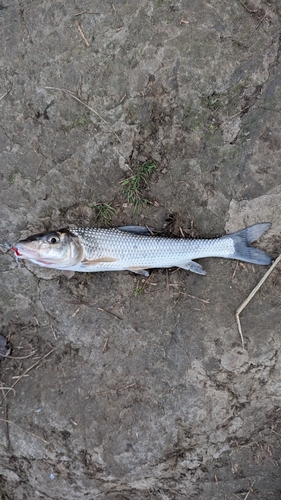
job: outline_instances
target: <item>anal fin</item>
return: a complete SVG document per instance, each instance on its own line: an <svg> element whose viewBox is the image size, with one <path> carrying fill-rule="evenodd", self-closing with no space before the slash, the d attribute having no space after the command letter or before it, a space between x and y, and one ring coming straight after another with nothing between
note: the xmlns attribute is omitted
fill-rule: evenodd
<svg viewBox="0 0 281 500"><path fill-rule="evenodd" d="M75 271L67 270L63 270L62 269L61 274L64 276L69 280L71 278L75 275Z"/></svg>
<svg viewBox="0 0 281 500"><path fill-rule="evenodd" d="M193 261L190 261L185 264L181 264L177 267L179 267L183 269L188 270L195 273L202 275L206 275L207 274L203 267L199 264L198 263Z"/></svg>
<svg viewBox="0 0 281 500"><path fill-rule="evenodd" d="M131 267L127 269L129 270L129 271L134 273L145 277L149 277L149 273L145 268Z"/></svg>

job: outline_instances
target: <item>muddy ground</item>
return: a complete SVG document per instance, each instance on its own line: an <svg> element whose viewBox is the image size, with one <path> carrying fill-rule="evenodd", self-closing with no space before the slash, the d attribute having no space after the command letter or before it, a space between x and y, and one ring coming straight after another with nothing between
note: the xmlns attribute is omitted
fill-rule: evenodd
<svg viewBox="0 0 281 500"><path fill-rule="evenodd" d="M172 219L171 231L176 235L215 236L258 222L272 221L272 227L258 244L275 258L280 254L281 153L281 0L181 0L128 0L98 1L2 0L0 9L1 35L0 103L1 185L0 211L1 239L12 243L29 234L73 224L104 225L104 220L97 217L96 203L106 203L115 208L110 225L147 224L160 229ZM0 480L1 500L71 500L218 499L276 500L281 498L280 267L274 271L240 317L246 344L243 350L235 321L235 311L265 273L266 268L213 258L201 261L208 273L206 277L179 270L174 272L154 271L148 283L129 273L77 274L69 280L53 271L22 263L19 269L12 255L3 248L0 257L1 279L1 331L13 344L12 357L1 361ZM150 201L137 212L122 196L122 182L148 160L157 166L141 195Z"/></svg>

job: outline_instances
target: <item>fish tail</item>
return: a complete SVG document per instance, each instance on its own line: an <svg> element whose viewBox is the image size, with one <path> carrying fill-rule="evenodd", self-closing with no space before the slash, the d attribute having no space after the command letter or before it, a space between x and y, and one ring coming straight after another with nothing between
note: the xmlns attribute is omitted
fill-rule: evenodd
<svg viewBox="0 0 281 500"><path fill-rule="evenodd" d="M272 223L260 223L249 227L226 236L224 237L231 237L233 241L235 250L231 258L250 263L262 265L270 265L273 260L267 253L257 248L251 246L251 244L260 238L270 227Z"/></svg>

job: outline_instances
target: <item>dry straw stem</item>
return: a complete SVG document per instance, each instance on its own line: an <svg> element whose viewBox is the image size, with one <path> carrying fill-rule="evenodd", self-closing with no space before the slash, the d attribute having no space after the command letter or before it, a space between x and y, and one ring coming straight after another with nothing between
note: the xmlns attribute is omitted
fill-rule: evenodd
<svg viewBox="0 0 281 500"><path fill-rule="evenodd" d="M75 23L81 36L85 43L88 48L90 45L90 44L88 40L83 32L81 27L79 23L78 22L77 20L76 23Z"/></svg>
<svg viewBox="0 0 281 500"><path fill-rule="evenodd" d="M190 298L194 299L206 304L210 304L210 300L208 299L204 299L188 294L184 293L186 294L183 294ZM186 302L188 301L183 301Z"/></svg>
<svg viewBox="0 0 281 500"><path fill-rule="evenodd" d="M181 291L177 292L181 295L182 295L186 296L195 300L197 300L205 304L210 304L210 300L209 299L205 299L195 296L191 295ZM171 284L168 286L179 286L177 285ZM188 300L185 300L184 303L188 302ZM179 269L178 267L177 271Z"/></svg>
<svg viewBox="0 0 281 500"><path fill-rule="evenodd" d="M91 107L81 100L71 91L67 89L60 88L48 86L45 87L45 89L55 90L60 91L65 93L71 97L84 106L91 111L97 116L105 123L112 133L113 133L120 143L122 143L122 142L111 126L109 124L100 114Z"/></svg>
<svg viewBox="0 0 281 500"><path fill-rule="evenodd" d="M26 359L32 356L36 353L36 351L32 351L31 353L25 356L10 356L12 355L6 356L10 358L8 359L14 359L19 360Z"/></svg>
<svg viewBox="0 0 281 500"><path fill-rule="evenodd" d="M260 281L245 300L244 301L238 308L235 315L239 333L241 338L242 346L244 349L244 340L240 321L240 317L239 317L241 313L245 308L269 276L280 261L281 259L281 253L268 270Z"/></svg>

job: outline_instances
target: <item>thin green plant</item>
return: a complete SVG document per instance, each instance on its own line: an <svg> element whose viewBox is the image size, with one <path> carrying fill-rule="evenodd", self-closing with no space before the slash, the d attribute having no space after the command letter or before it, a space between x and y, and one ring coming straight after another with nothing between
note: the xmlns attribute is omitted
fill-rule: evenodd
<svg viewBox="0 0 281 500"><path fill-rule="evenodd" d="M148 181L153 172L155 171L156 167L155 163L151 162L142 164L138 168L136 174L121 182L122 188L123 188L122 193L123 198L129 203L132 203L135 207L135 212L139 213L141 206L147 204L148 200L141 196L141 190L148 185Z"/></svg>
<svg viewBox="0 0 281 500"><path fill-rule="evenodd" d="M155 283L151 283L150 281L153 275L153 271L146 279L141 279L134 290L134 296L139 297L144 295L144 294L147 290L149 285L155 285Z"/></svg>
<svg viewBox="0 0 281 500"><path fill-rule="evenodd" d="M136 287L134 290L134 296L137 297L143 296L144 293L147 287L147 280L143 281L143 279Z"/></svg>
<svg viewBox="0 0 281 500"><path fill-rule="evenodd" d="M116 211L116 210L112 205L112 203L99 203L97 204L89 204L90 207L95 209L96 213L96 217L98 220L102 220L105 225L105 226L109 226L111 223L112 218Z"/></svg>

